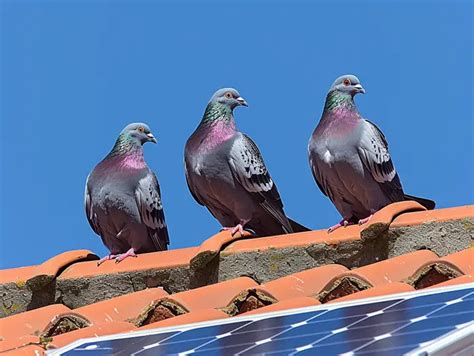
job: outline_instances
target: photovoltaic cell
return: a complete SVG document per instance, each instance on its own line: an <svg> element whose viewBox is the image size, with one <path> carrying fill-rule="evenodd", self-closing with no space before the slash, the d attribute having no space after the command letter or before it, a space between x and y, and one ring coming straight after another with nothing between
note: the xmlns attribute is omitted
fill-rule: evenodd
<svg viewBox="0 0 474 356"><path fill-rule="evenodd" d="M280 355L310 355L315 354L334 355L338 354L355 355L374 355L382 353L403 354L452 331L474 320L474 289L472 284L461 287L435 290L406 294L381 300L355 301L352 306L346 303L339 305L335 304L306 308L300 311L236 318L211 322L204 325L169 328L162 330L151 330L146 333L132 333L85 340L65 348L51 352L69 355L100 355L104 354L127 355L165 355L169 354L218 355L248 355L257 354Z"/></svg>

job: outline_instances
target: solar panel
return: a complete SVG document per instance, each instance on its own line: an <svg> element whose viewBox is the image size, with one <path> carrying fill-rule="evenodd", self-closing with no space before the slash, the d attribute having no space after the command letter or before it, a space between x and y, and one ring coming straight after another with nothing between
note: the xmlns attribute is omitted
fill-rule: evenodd
<svg viewBox="0 0 474 356"><path fill-rule="evenodd" d="M454 287L434 289L363 300L310 307L295 310L233 318L202 323L80 340L64 348L48 352L48 354L85 355L113 354L118 355L164 355L168 354L219 355L235 354L240 355L261 354L278 355L311 355L315 354L330 355L342 354L349 355L402 354L418 348L444 335L465 327L474 320L474 283Z"/></svg>

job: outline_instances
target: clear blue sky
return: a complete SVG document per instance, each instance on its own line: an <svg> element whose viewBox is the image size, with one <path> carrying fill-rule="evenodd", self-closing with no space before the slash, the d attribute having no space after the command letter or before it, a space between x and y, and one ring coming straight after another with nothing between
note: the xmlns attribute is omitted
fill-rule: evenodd
<svg viewBox="0 0 474 356"><path fill-rule="evenodd" d="M88 173L109 151L121 129L129 122L145 121L159 139L158 145L146 144L146 159L160 180L172 249L197 245L217 231L219 226L207 210L196 203L188 191L183 173L183 146L200 120L207 102L216 89L226 86L236 87L250 106L236 110L237 125L257 142L281 194L288 215L314 229L326 228L340 220L336 210L314 183L307 161L307 141L319 119L327 90L337 76L352 72L359 77L367 92L356 99L360 111L383 130L389 142L392 155L406 192L435 199L441 208L473 203L473 58L472 5L471 1L329 2L238 2L66 1L37 1L1 0L1 227L0 268L37 264L61 252L74 249L89 249L102 256L107 252L86 221L83 205L84 182Z"/></svg>

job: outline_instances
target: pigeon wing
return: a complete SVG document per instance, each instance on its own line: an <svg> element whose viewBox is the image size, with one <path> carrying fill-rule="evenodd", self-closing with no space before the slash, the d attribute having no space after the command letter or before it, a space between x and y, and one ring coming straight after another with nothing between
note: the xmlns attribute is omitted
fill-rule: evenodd
<svg viewBox="0 0 474 356"><path fill-rule="evenodd" d="M93 230L97 235L102 236L99 224L97 220L97 216L94 212L93 205L90 193L89 186L89 177L91 176L88 176L86 181L84 199L84 205L87 219L90 225Z"/></svg>
<svg viewBox="0 0 474 356"><path fill-rule="evenodd" d="M390 200L395 201L403 200L403 191L400 180L392 161L388 148L387 140L381 130L374 124L367 120L362 120L362 132L360 144L358 150L359 156L365 166L370 172L375 181L378 182L383 192L388 196Z"/></svg>
<svg viewBox="0 0 474 356"><path fill-rule="evenodd" d="M166 250L169 243L169 238L162 205L160 188L156 177L153 172L149 171L147 175L140 180L135 191L136 202L139 212L141 220L150 230L150 235L156 248L159 250Z"/></svg>
<svg viewBox="0 0 474 356"><path fill-rule="evenodd" d="M198 193L194 186L193 181L192 183L192 178L189 173L187 163L185 158L184 167L186 180L188 187L188 188L196 202L199 204L204 206L203 199L200 198Z"/></svg>
<svg viewBox="0 0 474 356"><path fill-rule="evenodd" d="M230 152L229 163L233 174L237 181L243 186L245 190L257 197L261 206L279 222L288 233L292 232L288 219L283 212L283 205L278 191L268 171L258 148L252 140L244 134L239 134L233 142Z"/></svg>

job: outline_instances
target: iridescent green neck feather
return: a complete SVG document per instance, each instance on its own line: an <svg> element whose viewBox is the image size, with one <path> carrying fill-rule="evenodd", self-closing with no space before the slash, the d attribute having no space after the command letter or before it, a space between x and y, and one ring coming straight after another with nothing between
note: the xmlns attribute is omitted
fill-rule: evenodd
<svg viewBox="0 0 474 356"><path fill-rule="evenodd" d="M232 111L229 106L216 102L212 102L207 105L203 118L200 125L207 124L211 124L218 121L230 122L234 120L233 119Z"/></svg>
<svg viewBox="0 0 474 356"><path fill-rule="evenodd" d="M119 135L119 136L111 152L109 153L108 157L119 156L131 154L138 154L143 153L143 148L141 144L137 139L133 137L128 133L123 133Z"/></svg>
<svg viewBox="0 0 474 356"><path fill-rule="evenodd" d="M352 95L335 90L328 92L325 104L324 111L331 111L343 108L347 110L353 110L357 111Z"/></svg>

